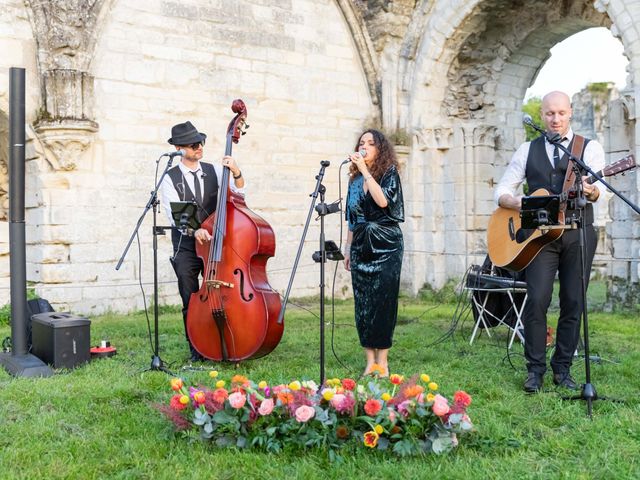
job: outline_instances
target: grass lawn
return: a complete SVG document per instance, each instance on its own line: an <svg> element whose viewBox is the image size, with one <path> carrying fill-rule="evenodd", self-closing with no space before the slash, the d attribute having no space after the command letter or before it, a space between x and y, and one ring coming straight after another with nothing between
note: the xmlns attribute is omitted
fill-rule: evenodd
<svg viewBox="0 0 640 480"><path fill-rule="evenodd" d="M592 381L599 394L627 400L623 403L595 401L592 420L587 417L584 401L563 401L548 375L544 393L526 396L521 389L525 374L522 347L517 343L507 351L508 332L504 327L493 329L491 339L484 333L470 347L468 340L473 324L471 315L458 321L453 334L443 339L456 315L455 298L430 294L419 299L401 298L400 316L390 360L391 371L404 374L428 373L448 398L460 388L474 396L469 411L476 431L461 439L460 446L450 454L405 459L356 446L342 450L342 462L330 463L324 450L275 455L217 448L207 443L191 443L173 433L171 425L152 405L169 400L169 376L159 371L142 371L150 365L152 352L144 313L92 317L92 345L108 338L118 349L118 355L43 379L13 378L0 369L0 478L133 478L137 479L178 478L337 478L470 479L474 478L625 479L640 478L640 374L639 330L637 314L590 312L591 351L603 359L592 363ZM234 365L214 365L224 378L240 372L256 381L283 382L298 379L319 380L319 326L317 302L308 301L300 307L289 305L284 336L276 350L265 358ZM363 357L353 325L352 302L338 302L335 311L335 329L327 325L326 376L357 377L363 367ZM191 381L211 384L207 371L182 370L188 355L180 314L173 308L163 308L160 318L161 357L173 371ZM585 381L584 361L577 357L573 371L577 380ZM10 335L9 327L1 326L0 338ZM331 306L327 307L327 321L331 320Z"/></svg>

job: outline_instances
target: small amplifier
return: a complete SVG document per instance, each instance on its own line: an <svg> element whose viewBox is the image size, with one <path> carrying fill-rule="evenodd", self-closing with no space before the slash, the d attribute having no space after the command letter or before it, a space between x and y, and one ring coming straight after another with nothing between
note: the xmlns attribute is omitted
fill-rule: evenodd
<svg viewBox="0 0 640 480"><path fill-rule="evenodd" d="M90 320L67 313L53 312L48 312L31 316L32 328L32 353L44 362L49 364L56 368L74 368L90 360Z"/></svg>

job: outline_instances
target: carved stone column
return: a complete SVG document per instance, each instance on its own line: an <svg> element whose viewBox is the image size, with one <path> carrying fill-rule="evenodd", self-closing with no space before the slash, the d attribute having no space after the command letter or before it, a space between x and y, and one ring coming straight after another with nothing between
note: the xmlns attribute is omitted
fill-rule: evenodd
<svg viewBox="0 0 640 480"><path fill-rule="evenodd" d="M83 152L88 148L98 127L97 123L91 119L93 114L93 77L87 73L75 70L61 69L46 71L43 76L44 86L44 107L35 125L35 131L47 150L53 154L51 158L54 168L58 169L69 170L75 169Z"/></svg>
<svg viewBox="0 0 640 480"><path fill-rule="evenodd" d="M26 0L34 33L38 47L38 56L41 79L43 103L34 126L38 136L47 150L51 153L50 160L54 167L67 170L74 169L78 164L81 155L89 146L98 127L93 115L93 88L94 78L88 72L97 37L100 12L112 0L66 0L44 1Z"/></svg>

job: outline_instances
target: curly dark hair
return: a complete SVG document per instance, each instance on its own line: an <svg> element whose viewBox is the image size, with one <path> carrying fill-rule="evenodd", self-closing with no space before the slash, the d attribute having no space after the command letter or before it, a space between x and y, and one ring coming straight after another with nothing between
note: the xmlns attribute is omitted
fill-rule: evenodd
<svg viewBox="0 0 640 480"><path fill-rule="evenodd" d="M382 132L374 129L367 129L359 136L355 146L354 151L358 151L360 146L360 139L367 133L371 133L373 137L375 146L378 150L378 155L374 162L369 169L372 176L379 182L386 171L393 165L399 170L399 166L394 148ZM356 165L351 163L349 173L352 180L361 174Z"/></svg>

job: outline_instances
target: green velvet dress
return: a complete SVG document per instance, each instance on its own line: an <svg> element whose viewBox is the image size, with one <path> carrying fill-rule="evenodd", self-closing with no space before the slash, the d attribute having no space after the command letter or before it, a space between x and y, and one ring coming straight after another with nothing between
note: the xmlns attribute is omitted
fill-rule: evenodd
<svg viewBox="0 0 640 480"><path fill-rule="evenodd" d="M388 203L387 208L379 208L368 191L365 195L363 188L364 179L360 174L350 183L346 203L346 217L353 235L350 254L352 281L355 304L355 321L362 348L387 349L392 346L392 340L397 318L399 286L403 254L403 238L399 223L404 221L404 206L400 178L396 167L390 167L379 182Z"/></svg>

